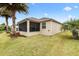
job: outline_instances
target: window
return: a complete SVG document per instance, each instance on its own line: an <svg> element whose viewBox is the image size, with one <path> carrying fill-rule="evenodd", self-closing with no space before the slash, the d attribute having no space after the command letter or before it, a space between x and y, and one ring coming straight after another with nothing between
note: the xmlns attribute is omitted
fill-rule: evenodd
<svg viewBox="0 0 79 59"><path fill-rule="evenodd" d="M42 25L42 29L46 29L46 22L43 22Z"/></svg>

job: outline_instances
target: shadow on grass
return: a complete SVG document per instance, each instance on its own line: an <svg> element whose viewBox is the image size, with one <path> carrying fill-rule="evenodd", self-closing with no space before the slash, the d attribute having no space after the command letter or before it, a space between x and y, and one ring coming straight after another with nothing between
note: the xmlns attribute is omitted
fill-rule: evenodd
<svg viewBox="0 0 79 59"><path fill-rule="evenodd" d="M72 35L62 35L61 39L62 37L62 39L71 40L79 40L79 37L76 39L73 38Z"/></svg>
<svg viewBox="0 0 79 59"><path fill-rule="evenodd" d="M12 35L9 33L8 37L9 37L13 40L19 37L23 37L26 38L26 36L22 35Z"/></svg>

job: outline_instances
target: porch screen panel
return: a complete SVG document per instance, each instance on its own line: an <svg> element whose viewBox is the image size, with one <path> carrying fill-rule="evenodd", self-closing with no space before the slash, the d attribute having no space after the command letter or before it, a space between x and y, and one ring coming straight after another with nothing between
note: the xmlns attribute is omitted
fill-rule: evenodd
<svg viewBox="0 0 79 59"><path fill-rule="evenodd" d="M40 31L40 23L38 23L30 22L30 32L39 31Z"/></svg>
<svg viewBox="0 0 79 59"><path fill-rule="evenodd" d="M26 22L19 24L19 31L27 31L27 26Z"/></svg>

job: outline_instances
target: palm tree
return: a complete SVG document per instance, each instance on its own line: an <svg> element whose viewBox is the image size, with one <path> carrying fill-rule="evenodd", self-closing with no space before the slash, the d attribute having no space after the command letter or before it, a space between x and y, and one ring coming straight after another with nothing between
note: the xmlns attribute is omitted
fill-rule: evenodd
<svg viewBox="0 0 79 59"><path fill-rule="evenodd" d="M28 13L28 5L24 3L10 3L12 4L8 3L4 3L6 4L0 4L0 7L7 7L4 9L9 10L12 12L11 18L12 16L12 34L13 34L17 33L15 31L15 23L16 15L15 17L16 13L17 12L22 13L20 12L24 13Z"/></svg>
<svg viewBox="0 0 79 59"><path fill-rule="evenodd" d="M7 34L9 32L8 29L8 18L11 17L11 12L7 10L0 9L0 15L3 17L5 17L5 21L6 21L5 26L6 28L5 27Z"/></svg>

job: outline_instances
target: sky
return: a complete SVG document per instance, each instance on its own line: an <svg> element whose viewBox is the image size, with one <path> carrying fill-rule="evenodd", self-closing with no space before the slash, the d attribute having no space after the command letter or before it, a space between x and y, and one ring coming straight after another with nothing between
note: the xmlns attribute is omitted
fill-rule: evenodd
<svg viewBox="0 0 79 59"><path fill-rule="evenodd" d="M70 18L74 18L72 19L77 18L78 20L79 16L79 4L77 3L32 3L28 4L29 9L28 10L28 14L22 14L21 12L21 14L17 12L16 15L16 24L17 22L29 17L41 18L46 17L56 19L54 20L58 21L62 23L69 20ZM0 24L5 23L5 18L4 17L0 17ZM12 24L12 20L10 17L8 21L9 23L10 26Z"/></svg>

